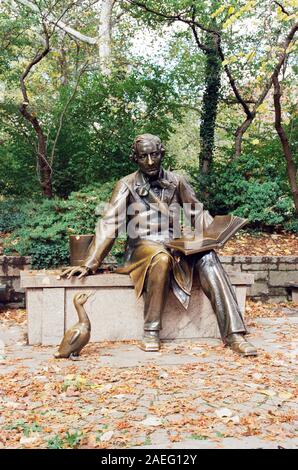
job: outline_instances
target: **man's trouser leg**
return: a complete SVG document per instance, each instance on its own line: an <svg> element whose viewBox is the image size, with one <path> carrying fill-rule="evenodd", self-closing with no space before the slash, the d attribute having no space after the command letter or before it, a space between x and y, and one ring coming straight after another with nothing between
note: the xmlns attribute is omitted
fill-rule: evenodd
<svg viewBox="0 0 298 470"><path fill-rule="evenodd" d="M246 333L246 329L244 323L238 304L235 292L227 275L225 272L217 255L213 250L202 255L199 255L195 261L195 270L199 273L200 283L203 291L210 301L217 318L217 320L222 339L225 343L228 335L240 333L242 335Z"/></svg>
<svg viewBox="0 0 298 470"><path fill-rule="evenodd" d="M171 265L171 257L165 253L160 253L154 256L148 269L145 282L144 297L144 331L159 331L161 328L161 316L168 296Z"/></svg>

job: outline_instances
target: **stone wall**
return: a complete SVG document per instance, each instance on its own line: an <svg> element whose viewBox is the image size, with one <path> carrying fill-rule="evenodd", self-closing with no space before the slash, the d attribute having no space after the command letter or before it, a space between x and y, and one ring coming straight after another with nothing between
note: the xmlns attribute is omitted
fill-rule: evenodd
<svg viewBox="0 0 298 470"><path fill-rule="evenodd" d="M291 300L291 290L287 286L288 282L298 281L298 256L237 256L221 256L220 258L227 272L232 272L236 271L254 274L255 280L253 286L248 289L247 296L259 300L266 300L276 302Z"/></svg>
<svg viewBox="0 0 298 470"><path fill-rule="evenodd" d="M0 256L0 284L5 284L9 286L8 293L9 297L8 301L13 304L16 303L18 307L24 306L24 300L25 296L24 291L20 286L20 271L27 270L31 269L31 261L30 257L10 256Z"/></svg>
<svg viewBox="0 0 298 470"><path fill-rule="evenodd" d="M279 302L291 299L291 291L286 285L292 281L298 281L298 256L281 256L277 257L253 256L221 256L220 258L227 272L240 272L254 274L255 278L255 282L253 286L248 289L248 296L258 300L266 300ZM26 270L30 269L30 257L4 256L0 256L0 284L8 284L11 288L11 297L10 302L24 302L24 291L20 287L20 270Z"/></svg>

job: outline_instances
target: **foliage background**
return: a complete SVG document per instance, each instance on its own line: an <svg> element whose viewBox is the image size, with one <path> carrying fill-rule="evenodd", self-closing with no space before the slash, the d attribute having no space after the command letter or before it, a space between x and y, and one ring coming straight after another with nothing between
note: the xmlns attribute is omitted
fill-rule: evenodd
<svg viewBox="0 0 298 470"><path fill-rule="evenodd" d="M286 166L279 140L274 128L273 96L272 90L258 110L256 118L245 135L241 157L234 159L234 134L244 114L235 101L226 77L222 71L214 134L215 138L211 171L203 180L200 170L201 133L203 110L203 97L208 81L208 63L204 52L198 49L190 29L184 24L164 20L124 1L117 2L113 12L112 51L109 75L102 72L96 50L88 44L80 43L57 29L51 35L51 51L29 75L27 84L31 108L38 117L47 137L47 150L53 161L52 168L54 199L42 199L36 161L36 134L19 112L21 97L19 79L27 64L42 46L40 16L28 13L28 8L17 1L15 7L5 0L0 5L0 232L10 233L5 242L5 253L31 254L35 267L45 267L68 263L68 234L93 232L97 217L94 209L98 203L109 199L115 180L136 169L129 157L134 136L146 132L159 134L167 148L165 167L184 174L189 178L199 197L212 214L232 213L248 218L252 229L298 231L297 218L287 177ZM289 14L285 15L275 1L201 2L197 8L197 18L207 26L217 27L221 31L225 57L247 101L255 99L272 70L278 53L277 45L285 35L291 22L295 21L296 2L287 0L282 3ZM294 163L298 165L297 147L298 139L296 106L297 98L297 69L294 45L282 73L282 118L292 148ZM98 10L88 2L79 2L73 7L65 1L63 7L70 7L65 17L71 25L85 34L95 35L98 24ZM145 5L170 14L188 10L194 3L189 0L149 1ZM61 14L62 4L44 0L36 2L43 13ZM120 256L122 242L113 251ZM202 33L199 40L206 41Z"/></svg>

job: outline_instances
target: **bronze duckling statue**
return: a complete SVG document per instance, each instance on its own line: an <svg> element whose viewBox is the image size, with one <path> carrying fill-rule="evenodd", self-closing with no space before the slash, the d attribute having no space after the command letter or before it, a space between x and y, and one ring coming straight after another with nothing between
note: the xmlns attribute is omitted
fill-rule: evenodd
<svg viewBox="0 0 298 470"><path fill-rule="evenodd" d="M80 353L84 346L88 343L90 339L91 329L91 324L84 307L83 306L86 302L91 293L82 293L82 292L75 295L73 300L78 316L79 320L77 323L67 330L60 344L58 351L54 354L55 358L69 358L76 361Z"/></svg>

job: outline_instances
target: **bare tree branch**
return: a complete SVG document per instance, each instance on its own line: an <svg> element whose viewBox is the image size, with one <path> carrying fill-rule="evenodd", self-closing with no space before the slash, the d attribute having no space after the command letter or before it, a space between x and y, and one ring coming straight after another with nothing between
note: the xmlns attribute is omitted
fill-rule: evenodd
<svg viewBox="0 0 298 470"><path fill-rule="evenodd" d="M50 49L49 40L49 36L45 23L43 23L43 28L45 35L45 48L39 53L37 53L30 63L27 66L20 79L21 85L21 90L23 95L24 103L23 103L26 107L29 103L29 101L25 84L25 80L28 75L33 67L38 63L49 53Z"/></svg>
<svg viewBox="0 0 298 470"><path fill-rule="evenodd" d="M281 47L281 51L279 55L278 60L271 75L259 97L256 102L253 108L250 112L250 117L248 114L244 122L240 125L236 131L235 148L235 157L240 156L241 152L243 136L255 117L259 107L263 102L272 86L273 82L275 76L278 76L281 69L287 57L287 49L291 43L298 29L298 22L292 26L292 27Z"/></svg>
<svg viewBox="0 0 298 470"><path fill-rule="evenodd" d="M280 53L278 61L270 78L262 93L261 94L256 103L254 109L256 111L258 107L263 101L271 87L273 83L273 79L275 75L275 74L279 74L279 72L284 63L285 60L287 56L287 49L292 41L298 29L298 21L297 23L293 25L284 42L282 45L281 49L282 49L281 53Z"/></svg>
<svg viewBox="0 0 298 470"><path fill-rule="evenodd" d="M132 5L138 6L149 13L155 14L157 16L161 17L170 21L179 21L189 25L189 26L193 25L206 32L212 33L219 36L220 34L217 30L210 28L209 28L193 19L188 19L182 16L185 12L176 14L177 15L170 15L153 9L149 7L145 4L137 0L128 0L126 1Z"/></svg>
<svg viewBox="0 0 298 470"><path fill-rule="evenodd" d="M51 23L55 25L80 41L87 43L91 45L96 45L98 41L97 38L87 36L81 33L73 28L69 26L59 19L55 19L51 13L47 13L47 20ZM25 6L37 13L41 13L40 12L37 6L29 0L15 0L16 2Z"/></svg>
<svg viewBox="0 0 298 470"><path fill-rule="evenodd" d="M232 89L234 93L235 97L238 102L242 107L248 119L251 115L251 112L247 104L247 100L244 99L241 95L236 84L236 82L231 73L229 66L226 63L223 67L228 78ZM219 55L222 61L223 62L224 62L225 58L221 45L221 38L218 38L217 44L218 50Z"/></svg>
<svg viewBox="0 0 298 470"><path fill-rule="evenodd" d="M110 74L111 49L112 31L112 14L113 10L116 0L103 0L101 5L100 14L100 18L98 30L99 42L99 52L101 71L106 75Z"/></svg>
<svg viewBox="0 0 298 470"><path fill-rule="evenodd" d="M188 26L191 28L191 29L196 43L199 49L203 50L206 53L210 53L212 52L211 48L207 47L205 44L200 41L196 28L195 24L196 14L196 9L195 5L192 5L191 11L192 9L192 21L193 23Z"/></svg>
<svg viewBox="0 0 298 470"><path fill-rule="evenodd" d="M211 49L206 46L206 45L201 42L198 36L197 30L195 25L191 24L190 27L192 31L194 38L198 47L199 48L205 52L211 52Z"/></svg>
<svg viewBox="0 0 298 470"><path fill-rule="evenodd" d="M229 105L239 105L239 101L235 98L235 99L221 97L221 101ZM247 99L246 98L245 103L250 104L255 104L256 102L256 100L252 99Z"/></svg>
<svg viewBox="0 0 298 470"><path fill-rule="evenodd" d="M287 16L291 16L290 15L286 10L282 4L278 1L274 0L274 3L280 7L283 13L287 15Z"/></svg>

